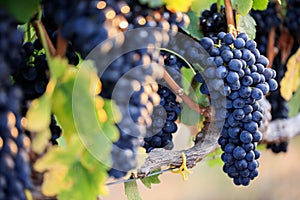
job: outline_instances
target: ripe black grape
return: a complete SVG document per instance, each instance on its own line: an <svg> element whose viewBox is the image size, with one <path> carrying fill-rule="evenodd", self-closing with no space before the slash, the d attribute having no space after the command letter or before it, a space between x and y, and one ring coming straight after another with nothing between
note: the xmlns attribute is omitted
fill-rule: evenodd
<svg viewBox="0 0 300 200"><path fill-rule="evenodd" d="M153 148L159 148L172 149L174 145L172 141L173 137L173 133L177 132L177 126L176 121L181 111L180 103L176 99L176 95L168 87L167 83L162 79L158 81L159 85L158 93L160 97L160 105L155 107L151 117L152 118L152 122L151 126L147 129L147 133L145 138L143 147L146 149L146 152L150 152ZM169 52L161 51L161 55L163 55L164 59L165 70L166 70L177 84L181 86L181 74L180 70L182 67L186 67L186 63L181 59L175 55Z"/></svg>
<svg viewBox="0 0 300 200"><path fill-rule="evenodd" d="M223 171L231 177L236 185L248 185L250 181L257 176L257 172L259 153L256 149L256 145L262 138L262 134L258 131L263 117L263 110L257 102L259 100L270 91L276 90L278 85L274 79L276 75L275 70L266 68L268 64L268 59L264 56L260 54L256 47L256 42L249 39L246 34L240 33L235 40L231 33L219 33L217 42L205 36L201 41L201 45L211 56L207 59L210 63L199 76L203 76L205 79L200 81L201 85L200 90L203 93L209 95L213 106L221 104L221 108L216 109L216 120L217 124L221 130L221 135L218 142L224 152L221 157L224 162ZM227 103L218 102L222 97L226 98ZM225 119L224 125L220 122ZM214 47L218 49L213 51Z"/></svg>
<svg viewBox="0 0 300 200"><path fill-rule="evenodd" d="M258 45L258 49L262 55L267 55L267 50L269 39L269 34L273 26L274 28L275 26L277 34L279 31L279 27L281 23L281 20L277 13L276 7L276 3L274 2L269 2L267 9L262 11L258 10L252 10L250 14L255 20L257 25L256 28L256 36L255 41L256 41ZM276 39L277 42L278 38L278 33Z"/></svg>
<svg viewBox="0 0 300 200"><path fill-rule="evenodd" d="M223 31L224 33L227 29L227 24L225 12L225 7L223 6L222 5L219 12L217 8L217 3L213 3L210 7L210 10L206 10L202 11L200 19L200 26L203 33L205 37L213 37L217 36L218 33Z"/></svg>
<svg viewBox="0 0 300 200"><path fill-rule="evenodd" d="M14 18L7 13L6 10L0 7L0 24L1 28L0 33L0 54L1 60L0 69L1 73L0 78L0 128L0 160L1 164L0 169L0 199L26 199L24 190L31 188L29 159L28 152L30 144L29 138L25 136L21 128L21 117L20 113L22 92L18 87L13 85L10 75L20 70L20 68L22 61L22 48L23 36L22 32L17 29L17 24ZM28 52L33 50L29 46L25 46L25 48Z"/></svg>

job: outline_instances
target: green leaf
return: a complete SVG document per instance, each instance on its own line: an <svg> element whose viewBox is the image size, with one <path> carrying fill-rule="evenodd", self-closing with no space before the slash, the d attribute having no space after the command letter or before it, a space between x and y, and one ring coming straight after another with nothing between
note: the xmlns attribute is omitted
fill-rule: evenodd
<svg viewBox="0 0 300 200"><path fill-rule="evenodd" d="M254 39L256 34L256 27L255 29L256 24L255 20L248 14L244 16L238 16L237 19L238 19L237 24L237 29L239 32L243 32L245 33L250 37L248 38Z"/></svg>
<svg viewBox="0 0 300 200"><path fill-rule="evenodd" d="M51 77L55 78L56 80L60 79L63 76L65 72L68 67L68 59L63 59L59 57L55 57L48 60L48 64L50 69L51 75Z"/></svg>
<svg viewBox="0 0 300 200"><path fill-rule="evenodd" d="M256 10L263 10L267 9L268 4L269 0L253 0L253 9Z"/></svg>
<svg viewBox="0 0 300 200"><path fill-rule="evenodd" d="M34 14L34 13L38 11L39 7L39 0L0 0L0 5L4 6L17 20L17 21L21 23L25 23L29 21L30 19Z"/></svg>
<svg viewBox="0 0 300 200"><path fill-rule="evenodd" d="M208 166L212 167L217 166L219 166L223 164L223 162L220 157L220 156L222 153L222 152L221 148L219 148L217 149L209 154L208 154L207 158L206 156Z"/></svg>
<svg viewBox="0 0 300 200"><path fill-rule="evenodd" d="M201 117L200 114L190 108L187 104L183 103L182 106L182 110L180 120L180 122L189 126L191 126L195 125L199 122L201 121Z"/></svg>
<svg viewBox="0 0 300 200"><path fill-rule="evenodd" d="M289 107L289 117L291 117L297 115L300 110L300 88L299 86L296 92L293 96L288 103Z"/></svg>
<svg viewBox="0 0 300 200"><path fill-rule="evenodd" d="M125 182L124 185L125 189L125 193L127 197L128 200L142 200L142 198L141 198L138 190L138 186L136 180L131 180L133 181Z"/></svg>
<svg viewBox="0 0 300 200"><path fill-rule="evenodd" d="M108 191L105 182L108 177L107 172L107 167L98 161L85 149L77 135L73 135L72 139L67 148L57 146L53 147L42 157L35 163L34 168L39 172L46 172L44 176L44 181L42 185L42 191L44 195L51 196L58 195L59 199L65 200L72 199L76 200L85 199L96 199L97 195L106 195Z"/></svg>
<svg viewBox="0 0 300 200"><path fill-rule="evenodd" d="M249 12L251 9L253 4L253 0L235 0L235 4L234 2L233 7L234 8L236 4L238 8L238 14L242 14L240 15L244 16L249 13Z"/></svg>
<svg viewBox="0 0 300 200"><path fill-rule="evenodd" d="M157 177L161 174L151 175L150 173L150 175L144 178L140 179L143 184L148 188L151 189L151 185L154 184L159 184L160 182L159 178ZM154 173L159 171L161 170L156 170L154 171L152 172Z"/></svg>
<svg viewBox="0 0 300 200"><path fill-rule="evenodd" d="M110 107L114 104L108 105L110 104L105 105L108 101L104 104L105 108L107 112L102 109L104 108L97 108L94 100L100 99L100 103L102 102L99 96L95 98L95 94L92 94L91 88L96 80L91 77L97 76L95 69L92 63L88 62L83 62L80 66L80 70L78 71L76 79L74 83L74 87L72 91L72 108L74 120L76 131L79 135L84 145L93 156L98 160L109 166L111 165L111 161L110 154L113 142L119 137L119 133L117 129L114 124L113 118L103 117L102 121L100 122L98 114L99 110L105 115L112 115L109 110L114 108ZM105 121L103 120L108 119Z"/></svg>
<svg viewBox="0 0 300 200"><path fill-rule="evenodd" d="M70 69L68 69L64 75L63 80L60 81L54 91L52 100L53 102L52 106L52 110L56 117L58 122L61 126L63 130L63 136L68 144L70 142L70 138L72 134L76 133L76 129L75 127L72 109L72 100L73 88L76 75L76 72Z"/></svg>
<svg viewBox="0 0 300 200"><path fill-rule="evenodd" d="M160 7L164 4L162 0L140 0L138 1L142 4L146 4L151 8L155 8Z"/></svg>
<svg viewBox="0 0 300 200"><path fill-rule="evenodd" d="M50 123L51 117L51 96L46 92L46 93L38 99L35 99L32 103L26 115L26 129L27 129L33 132L42 132L48 129Z"/></svg>
<svg viewBox="0 0 300 200"><path fill-rule="evenodd" d="M197 16L200 16L202 11L206 9L209 9L210 5L215 2L217 1L215 0L210 0L200 1L200 0L198 1L194 0L192 1L191 10L194 11Z"/></svg>
<svg viewBox="0 0 300 200"><path fill-rule="evenodd" d="M200 40L203 36L202 32L200 31L199 24L199 19L195 12L191 11L190 11L186 14L188 15L190 19L190 23L188 27L186 29L192 37L193 37Z"/></svg>
<svg viewBox="0 0 300 200"><path fill-rule="evenodd" d="M73 183L70 187L65 190L64 190L58 195L58 199L64 200L68 200L70 199L74 200L91 199L97 199L97 196L100 195L106 194L108 192L106 187L104 183L107 178L107 175L105 170L101 169L92 172L87 169L79 162L75 162L69 169L66 179ZM101 187L99 187L99 186L101 182ZM106 188L105 189L101 188L102 187Z"/></svg>
<svg viewBox="0 0 300 200"><path fill-rule="evenodd" d="M183 88L185 93L188 94L189 94L191 87L191 83L194 77L195 76L193 71L192 70L188 68L183 67L181 68L182 78L183 76L182 83L182 88Z"/></svg>

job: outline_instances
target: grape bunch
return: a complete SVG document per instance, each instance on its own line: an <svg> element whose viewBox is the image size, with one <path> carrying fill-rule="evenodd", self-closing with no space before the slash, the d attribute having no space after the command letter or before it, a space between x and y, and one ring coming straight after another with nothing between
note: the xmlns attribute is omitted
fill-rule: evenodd
<svg viewBox="0 0 300 200"><path fill-rule="evenodd" d="M103 12L97 8L97 4L95 1L83 0L70 0L66 1L52 0L42 0L43 9L43 13L44 23L47 29L51 29L53 33L59 28L60 33L64 39L69 40L72 44L72 48L77 52L84 58L89 54L91 50L103 41L108 38L108 30L103 24L105 20L108 16Z"/></svg>
<svg viewBox="0 0 300 200"><path fill-rule="evenodd" d="M9 76L19 70L19 67L22 62L22 48L23 36L22 32L17 29L17 23L13 17L7 13L5 9L0 6L0 56L1 60L0 69L1 72L0 77L0 127L0 160L1 164L0 169L0 199L26 199L25 192L24 190L31 188L29 158L28 153L28 149L30 145L30 140L23 132L21 128L21 117L20 113L21 109L20 105L22 93L20 89L12 84L12 80Z"/></svg>
<svg viewBox="0 0 300 200"><path fill-rule="evenodd" d="M124 54L111 63L100 76L103 88L105 88L100 95L105 98L111 98L115 100L122 115L122 120L117 124L120 134L119 140L114 143L112 152L113 166L109 171L109 175L118 178L123 177L130 170L136 167L136 158L137 148L142 145L142 138L144 138L146 133L146 128L152 124L151 114L161 100L157 94L158 87L155 79L161 79L163 71L155 65L163 66L163 58L154 49L142 48ZM157 9L149 8L145 5L130 1L108 1L99 7L105 14L109 11L117 14L114 18L106 20L107 24L114 26L118 31L132 30L136 28L161 28L168 32L176 33L179 26L184 26L189 21L186 14L164 12ZM150 47L162 46L163 43L168 42L168 35L164 32L158 30L147 32L148 36L144 40L138 41L136 39L141 37L140 33L133 33L125 36L122 46L124 47L132 45L132 41L140 42ZM100 73L102 71L103 61L97 64ZM127 100L128 95L132 96Z"/></svg>
<svg viewBox="0 0 300 200"><path fill-rule="evenodd" d="M219 12L218 10L217 3L213 3L210 7L210 10L206 10L202 11L201 15L199 19L200 23L200 27L205 37L215 37L218 33L223 31L224 33L227 29L227 24L225 11L225 7L223 6L222 5Z"/></svg>
<svg viewBox="0 0 300 200"><path fill-rule="evenodd" d="M299 11L300 7L300 1L298 0L288 0L287 3L287 7L286 14L284 22L285 27L287 27L289 31L294 37L296 40L297 41L299 40L300 24L300 15Z"/></svg>
<svg viewBox="0 0 300 200"><path fill-rule="evenodd" d="M175 122L181 112L181 108L180 103L176 99L176 95L168 87L167 83L162 79L158 81L159 84L158 93L160 97L160 104L154 108L151 118L152 118L152 122L151 126L147 129L147 133L144 139L144 143L143 147L145 148L147 153L155 148L159 148L172 149L174 145L172 141L173 137L173 133L177 132L177 125ZM173 54L167 52L161 51L161 55L163 55L164 59L164 63L165 69L170 75L177 84L181 86L181 76L180 69L187 64L182 60Z"/></svg>
<svg viewBox="0 0 300 200"><path fill-rule="evenodd" d="M279 33L279 27L281 23L281 20L277 14L276 5L277 4L273 2L269 2L267 9L262 11L258 10L253 10L250 12L251 16L255 19L257 25L256 26L256 36L255 40L258 44L257 47L261 54L266 56L267 55L267 51L269 38L269 34L273 26L274 27L276 28L276 33ZM276 34L276 42L278 39L278 35L280 34Z"/></svg>
<svg viewBox="0 0 300 200"><path fill-rule="evenodd" d="M216 116L217 123L225 120L223 127L219 125L222 129L218 142L224 152L221 156L224 163L223 170L233 181L237 185L248 185L250 181L258 175L257 167L259 166L258 159L260 155L256 148L258 142L262 140L262 135L258 129L261 125L263 117L263 110L258 101L270 91L276 90L278 85L274 79L276 75L275 71L267 67L269 63L268 59L257 50L257 45L255 41L249 39L245 33L240 33L236 39L229 33L220 32L217 36L215 44L212 38L205 37L201 39L201 46L208 52L210 56L207 60L207 65L202 74L202 79L197 79L203 82L200 88L201 92L210 96L212 103L226 96L226 103L217 103Z"/></svg>

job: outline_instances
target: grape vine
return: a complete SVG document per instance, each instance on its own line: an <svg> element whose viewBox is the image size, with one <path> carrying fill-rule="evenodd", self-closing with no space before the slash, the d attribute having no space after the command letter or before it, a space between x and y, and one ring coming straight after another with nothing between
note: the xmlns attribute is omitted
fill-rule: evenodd
<svg viewBox="0 0 300 200"><path fill-rule="evenodd" d="M138 199L136 179L140 179L148 187L159 182L158 175L170 171L180 173L185 180L193 167L215 150L223 164L221 170L230 177L235 185L247 186L258 176L259 158L265 155L258 150L258 145L264 145L275 153L288 152L289 140L300 134L298 125L300 117L299 88L299 14L300 4L298 0L275 1L271 0L253 1L200 1L100 0L66 0L34 0L27 2L17 0L0 2L0 187L0 199L95 199L107 195L109 185L125 182L125 192L129 200ZM181 126L190 129L190 146L178 151L175 138L182 135ZM142 165L138 165L142 153L147 157Z"/></svg>

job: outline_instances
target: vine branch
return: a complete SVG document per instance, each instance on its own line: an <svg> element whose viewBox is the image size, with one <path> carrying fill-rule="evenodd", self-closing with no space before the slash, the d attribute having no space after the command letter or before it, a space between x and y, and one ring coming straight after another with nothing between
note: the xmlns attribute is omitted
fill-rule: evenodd
<svg viewBox="0 0 300 200"><path fill-rule="evenodd" d="M164 77L164 79L175 94L177 94L190 108L198 113L207 117L210 115L210 111L209 107L202 107L191 99L188 95L185 94L183 88L180 87L169 74L166 70L167 69L163 69L164 71L163 79Z"/></svg>
<svg viewBox="0 0 300 200"><path fill-rule="evenodd" d="M186 163L188 168L191 168L195 166L197 162L201 161L203 159L210 153L219 147L217 140L219 136L218 131L214 128L203 128L206 132L202 138L196 142L194 146L188 149L179 151L171 151L163 149L155 149L150 152L144 163L138 171L138 177L142 178L148 175L153 171L162 167L170 166L177 167L181 166L182 162L181 154L184 153L186 156ZM263 125L263 129L261 129L263 136L262 143L275 143L280 142L287 141L299 135L300 135L300 126L297 125L300 123L300 113L294 117L286 119L280 119L269 122L270 118ZM261 105L264 106L264 104Z"/></svg>
<svg viewBox="0 0 300 200"><path fill-rule="evenodd" d="M272 27L269 33L268 41L267 52L267 56L269 60L269 63L268 68L272 68L273 63L274 59L278 52L275 51L275 41L276 31L276 27Z"/></svg>
<svg viewBox="0 0 300 200"><path fill-rule="evenodd" d="M68 45L67 40L62 37L61 32L61 28L59 28L57 32L57 45L56 43L57 51L57 55L61 57L65 57L67 46Z"/></svg>

